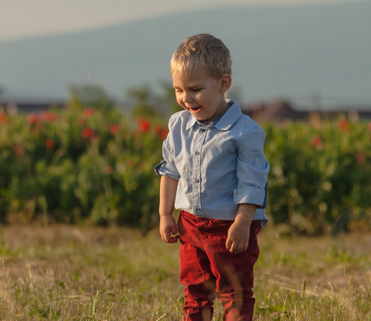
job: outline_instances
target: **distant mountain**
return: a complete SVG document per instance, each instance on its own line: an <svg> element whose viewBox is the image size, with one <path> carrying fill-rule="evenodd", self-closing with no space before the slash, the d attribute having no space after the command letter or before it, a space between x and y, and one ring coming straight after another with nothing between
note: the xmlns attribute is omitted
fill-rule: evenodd
<svg viewBox="0 0 371 321"><path fill-rule="evenodd" d="M185 12L83 32L27 39L0 43L0 87L4 88L0 97L63 98L68 97L68 86L91 82L101 84L112 96L122 100L127 89L147 84L155 89L160 80L170 81L169 62L172 52L186 36L204 31L221 38L232 51L234 93L239 94L246 101L287 97L299 103L321 100L323 104L338 103L371 104L371 2L356 2L351 4L321 5L282 7L244 7Z"/></svg>

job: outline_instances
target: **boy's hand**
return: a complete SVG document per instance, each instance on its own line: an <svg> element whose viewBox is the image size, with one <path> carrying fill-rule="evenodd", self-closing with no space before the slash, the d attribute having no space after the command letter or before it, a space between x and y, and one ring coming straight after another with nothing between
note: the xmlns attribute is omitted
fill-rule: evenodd
<svg viewBox="0 0 371 321"><path fill-rule="evenodd" d="M229 251L233 253L237 253L245 251L248 249L250 233L250 228L253 217L256 209L256 205L252 204L240 204L234 223L230 227L228 231L228 236L226 242L226 247Z"/></svg>
<svg viewBox="0 0 371 321"><path fill-rule="evenodd" d="M170 215L160 216L160 222L159 229L161 236L162 239L167 243L176 243L179 237L179 235L175 235L177 232L177 226L173 216Z"/></svg>
<svg viewBox="0 0 371 321"><path fill-rule="evenodd" d="M244 223L240 221L235 221L230 227L228 231L228 235L226 243L226 247L229 251L233 253L237 253L242 252L247 250L249 242L250 231L250 227L251 223Z"/></svg>
<svg viewBox="0 0 371 321"><path fill-rule="evenodd" d="M178 241L179 235L175 235L177 232L177 226L172 214L174 208L174 204L176 195L178 181L166 176L161 176L160 187L160 196L159 209L160 219L159 230L162 238L165 242L170 243L174 243Z"/></svg>

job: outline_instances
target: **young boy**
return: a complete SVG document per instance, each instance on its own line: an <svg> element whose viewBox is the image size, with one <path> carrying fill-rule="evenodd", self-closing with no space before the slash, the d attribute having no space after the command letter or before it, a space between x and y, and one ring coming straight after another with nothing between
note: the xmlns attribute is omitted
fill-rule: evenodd
<svg viewBox="0 0 371 321"><path fill-rule="evenodd" d="M264 132L253 120L242 114L241 109L236 100L225 100L225 94L231 85L231 60L228 48L218 39L208 34L199 34L187 38L176 50L172 56L170 66L177 102L185 110L173 114L169 121L169 134L163 144L163 160L156 168L157 175L161 175L160 190L160 233L163 240L168 243L175 243L180 237L180 278L185 287L184 320L193 321L204 321L212 319L214 297L219 298L224 306L224 320L252 320L255 301L253 297L253 267L259 255L257 236L261 228L268 220L264 210L266 202L266 186L269 165L264 155ZM174 207L181 210L177 225L172 215Z"/></svg>

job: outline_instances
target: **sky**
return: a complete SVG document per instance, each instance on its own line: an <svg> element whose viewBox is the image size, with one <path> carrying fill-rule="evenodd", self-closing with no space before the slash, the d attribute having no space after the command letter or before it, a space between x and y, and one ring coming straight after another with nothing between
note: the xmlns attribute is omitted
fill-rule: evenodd
<svg viewBox="0 0 371 321"><path fill-rule="evenodd" d="M0 43L9 40L26 38L36 36L65 33L90 29L122 22L138 20L184 10L188 11L216 7L228 6L255 5L299 5L353 2L356 0L228 0L228 3L224 0L185 0L181 1L167 0L57 0L0 0Z"/></svg>

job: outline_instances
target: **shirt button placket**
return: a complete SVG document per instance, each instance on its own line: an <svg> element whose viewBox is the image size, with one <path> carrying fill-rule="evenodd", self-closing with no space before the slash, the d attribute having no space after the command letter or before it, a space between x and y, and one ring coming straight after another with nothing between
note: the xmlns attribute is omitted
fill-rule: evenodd
<svg viewBox="0 0 371 321"><path fill-rule="evenodd" d="M199 135L197 135L197 139L195 143L195 147L193 169L194 196L194 200L196 215L198 216L202 216L201 201L201 186L200 182L201 174L201 153L200 153L202 145L205 135L205 130L201 128L200 130L199 128Z"/></svg>

